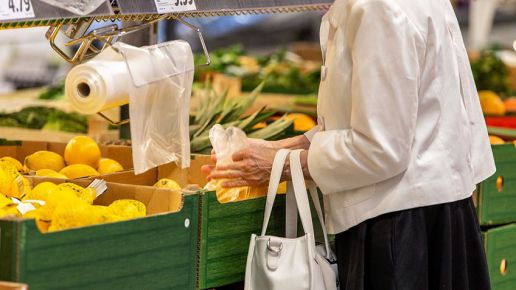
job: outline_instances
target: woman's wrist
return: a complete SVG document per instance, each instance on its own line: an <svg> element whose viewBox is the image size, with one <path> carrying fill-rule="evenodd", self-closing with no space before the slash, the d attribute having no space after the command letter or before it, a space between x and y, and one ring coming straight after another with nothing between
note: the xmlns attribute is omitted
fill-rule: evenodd
<svg viewBox="0 0 516 290"><path fill-rule="evenodd" d="M292 150L299 149L308 149L310 145L310 141L303 135L299 135L301 136L298 136L281 140L272 142L273 146L277 149L288 149Z"/></svg>
<svg viewBox="0 0 516 290"><path fill-rule="evenodd" d="M310 180L312 179L308 166L308 150L302 150L300 154L300 160L305 180ZM288 157L287 159L284 166L281 179L283 181L291 180L291 178L290 163Z"/></svg>

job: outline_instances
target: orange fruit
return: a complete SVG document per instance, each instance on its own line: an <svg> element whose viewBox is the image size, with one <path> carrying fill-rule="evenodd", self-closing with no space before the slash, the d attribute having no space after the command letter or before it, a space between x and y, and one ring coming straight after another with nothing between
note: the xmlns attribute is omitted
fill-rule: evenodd
<svg viewBox="0 0 516 290"><path fill-rule="evenodd" d="M516 112L516 97L509 97L511 98L507 98L504 102L505 108L506 108L506 112Z"/></svg>
<svg viewBox="0 0 516 290"><path fill-rule="evenodd" d="M506 111L506 108L504 103L499 96L495 93L491 91L481 91L477 94L479 94L480 101L483 113L487 115L505 115Z"/></svg>
<svg viewBox="0 0 516 290"><path fill-rule="evenodd" d="M506 142L503 139L497 136L489 135L489 140L491 145L496 145L503 144Z"/></svg>
<svg viewBox="0 0 516 290"><path fill-rule="evenodd" d="M94 168L97 168L101 158L101 154L100 149L96 142L92 139L86 136L77 136L69 141L65 148L64 158L67 164L67 165L82 164L88 165Z"/></svg>
<svg viewBox="0 0 516 290"><path fill-rule="evenodd" d="M99 176L100 174L92 167L88 165L82 164L74 164L66 167L62 169L59 173L66 176L67 178L72 179L94 176Z"/></svg>
<svg viewBox="0 0 516 290"><path fill-rule="evenodd" d="M297 131L308 131L317 125L315 121L309 116L304 114L296 113L291 113L293 114L288 114L286 117L287 120L293 120L294 124L294 130Z"/></svg>

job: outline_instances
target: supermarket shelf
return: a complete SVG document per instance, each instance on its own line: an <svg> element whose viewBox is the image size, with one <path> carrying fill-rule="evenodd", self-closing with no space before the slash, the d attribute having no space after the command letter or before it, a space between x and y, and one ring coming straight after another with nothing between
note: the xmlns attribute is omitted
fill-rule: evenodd
<svg viewBox="0 0 516 290"><path fill-rule="evenodd" d="M58 23L75 23L79 18L92 17L99 20L108 19L131 20L148 20L157 18L159 15L157 11L156 5L153 0L108 0L92 13L87 15L80 15L74 14L66 10L54 7L40 0L31 0L35 16L34 18L0 20L0 29L19 28L39 26L45 26ZM229 0L195 0L197 10L193 11L172 13L166 15L185 17L201 17L223 15L245 14L252 13L257 14L281 12L297 12L311 10L321 10L328 9L334 0L247 0L243 1Z"/></svg>

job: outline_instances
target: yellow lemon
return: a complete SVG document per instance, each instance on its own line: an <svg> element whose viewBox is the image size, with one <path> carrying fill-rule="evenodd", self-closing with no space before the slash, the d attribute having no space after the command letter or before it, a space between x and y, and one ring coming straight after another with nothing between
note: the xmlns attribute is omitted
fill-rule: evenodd
<svg viewBox="0 0 516 290"><path fill-rule="evenodd" d="M67 176L64 175L51 169L41 169L36 171L36 176L54 178L67 179Z"/></svg>
<svg viewBox="0 0 516 290"><path fill-rule="evenodd" d="M478 92L483 113L487 115L505 115L506 111L506 108L504 103L499 96L495 93L491 91L481 91L479 92Z"/></svg>
<svg viewBox="0 0 516 290"><path fill-rule="evenodd" d="M18 208L14 205L10 205L2 208L0 208L0 218L4 217L8 217L12 216L13 217L17 217L20 215L18 210L16 209Z"/></svg>
<svg viewBox="0 0 516 290"><path fill-rule="evenodd" d="M2 208L6 206L14 204L13 203L13 201L9 198L6 196L2 194L0 194L0 208Z"/></svg>
<svg viewBox="0 0 516 290"><path fill-rule="evenodd" d="M79 164L83 164L88 165L96 169L101 158L101 154L100 149L96 142L92 139L86 136L77 136L69 141L65 148L64 156L65 160L68 165Z"/></svg>
<svg viewBox="0 0 516 290"><path fill-rule="evenodd" d="M70 190L78 197L83 201L89 204L92 204L94 199L96 198L96 193L94 189L90 188L84 188L78 185L71 183L62 183L57 186L58 190L63 190L65 191Z"/></svg>
<svg viewBox="0 0 516 290"><path fill-rule="evenodd" d="M73 190L66 190L60 189L52 192L52 194L48 195L44 205L38 209L39 213L38 219L48 222L52 221L52 216L55 210L58 205L63 203L69 206L73 206L73 204L83 202L77 196Z"/></svg>
<svg viewBox="0 0 516 290"><path fill-rule="evenodd" d="M110 208L106 206L103 206L95 205L93 206L92 207L92 213L94 217L95 222L98 223L104 223L120 221L126 220L123 217L113 214Z"/></svg>
<svg viewBox="0 0 516 290"><path fill-rule="evenodd" d="M9 164L4 162L0 162L0 193L7 195L9 197L14 197L20 199L24 195L30 191L30 185L27 179L22 176L16 169L15 167Z"/></svg>
<svg viewBox="0 0 516 290"><path fill-rule="evenodd" d="M97 176L101 175L94 168L88 165L82 164L74 164L66 167L62 169L59 173L62 174L71 179L79 178L84 177Z"/></svg>
<svg viewBox="0 0 516 290"><path fill-rule="evenodd" d="M316 126L316 122L309 116L304 114L296 113L291 113L293 114L288 114L286 117L287 120L293 120L294 124L294 130L299 131L307 131L311 129Z"/></svg>
<svg viewBox="0 0 516 290"><path fill-rule="evenodd" d="M122 171L124 170L123 166L118 162L112 159L107 158L103 158L99 161L98 168L98 172L101 174L108 174L117 172Z"/></svg>
<svg viewBox="0 0 516 290"><path fill-rule="evenodd" d="M1 162L6 162L11 164L19 171L23 172L24 170L24 168L20 161L11 157L6 156L1 158L0 159Z"/></svg>
<svg viewBox="0 0 516 290"><path fill-rule="evenodd" d="M162 178L157 182L153 185L158 188L162 188L174 190L181 190L181 186L175 181L171 179L166 178Z"/></svg>
<svg viewBox="0 0 516 290"><path fill-rule="evenodd" d="M144 204L136 200L124 199L115 201L108 206L112 213L123 218L128 219L143 217L146 215L146 208Z"/></svg>
<svg viewBox="0 0 516 290"><path fill-rule="evenodd" d="M50 232L91 225L96 224L92 209L92 206L82 201L78 201L71 204L61 203L57 205L52 215L51 223L48 231Z"/></svg>
<svg viewBox="0 0 516 290"><path fill-rule="evenodd" d="M39 200L46 201L50 195L58 189L57 185L51 182L41 182L34 187L31 192L24 197L24 200Z"/></svg>
<svg viewBox="0 0 516 290"><path fill-rule="evenodd" d="M38 151L26 157L24 163L30 170L51 169L55 171L58 171L65 167L65 163L63 157L56 153L48 151Z"/></svg>

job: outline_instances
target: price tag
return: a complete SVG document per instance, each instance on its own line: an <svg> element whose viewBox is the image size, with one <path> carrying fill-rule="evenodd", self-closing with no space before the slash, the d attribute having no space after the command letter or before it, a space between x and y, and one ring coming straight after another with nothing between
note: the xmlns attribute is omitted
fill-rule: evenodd
<svg viewBox="0 0 516 290"><path fill-rule="evenodd" d="M179 12L192 11L197 10L196 5L194 0L154 0L157 8L157 12L160 14L164 14L168 13Z"/></svg>
<svg viewBox="0 0 516 290"><path fill-rule="evenodd" d="M24 19L27 18L34 18L35 16L31 0L0 0L0 20Z"/></svg>

